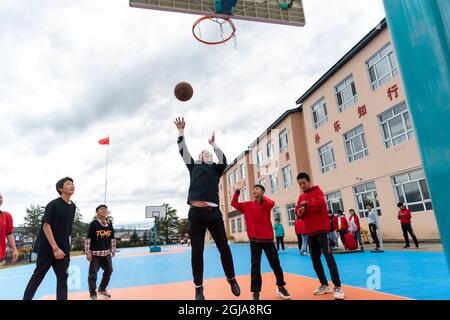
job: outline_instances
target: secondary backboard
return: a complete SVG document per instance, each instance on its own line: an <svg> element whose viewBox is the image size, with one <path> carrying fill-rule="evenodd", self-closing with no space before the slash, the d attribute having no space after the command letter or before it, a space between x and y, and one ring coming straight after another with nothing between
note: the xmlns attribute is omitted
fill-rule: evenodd
<svg viewBox="0 0 450 320"><path fill-rule="evenodd" d="M129 0L130 7L176 12L217 17L226 19L229 18L267 23L271 23L295 26L305 26L305 18L302 0L238 0L235 7L234 14L227 15L216 13L214 7L214 0ZM289 8L282 9L282 6L288 2L292 5Z"/></svg>
<svg viewBox="0 0 450 320"><path fill-rule="evenodd" d="M166 217L166 207L164 206L146 206L145 214L145 218L157 218L162 219Z"/></svg>

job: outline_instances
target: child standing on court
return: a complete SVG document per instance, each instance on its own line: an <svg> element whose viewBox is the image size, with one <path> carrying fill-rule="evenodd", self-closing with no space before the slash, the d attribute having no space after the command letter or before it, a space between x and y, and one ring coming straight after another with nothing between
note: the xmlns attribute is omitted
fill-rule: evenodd
<svg viewBox="0 0 450 320"><path fill-rule="evenodd" d="M277 251L281 250L280 249L280 244L283 251L285 250L284 239L285 233L283 225L281 224L279 219L275 219L275 224L273 228L275 230L275 234L277 243Z"/></svg>

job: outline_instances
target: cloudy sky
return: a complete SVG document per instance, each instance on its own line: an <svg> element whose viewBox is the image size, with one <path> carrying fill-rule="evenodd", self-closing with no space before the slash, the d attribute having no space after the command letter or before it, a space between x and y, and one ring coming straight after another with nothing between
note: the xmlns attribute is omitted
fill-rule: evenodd
<svg viewBox="0 0 450 320"><path fill-rule="evenodd" d="M67 175L74 178L77 190L74 198L87 222L92 218L95 206L103 202L106 148L98 144L98 140L110 134L111 138L108 189L108 203L117 225L148 224L144 217L144 206L168 203L178 210L180 216L187 216L188 173L177 151L177 131L172 121L180 114L187 120L186 137L191 153L195 155L208 146L207 138L215 129L217 142L231 161L287 109L294 107L296 99L385 16L381 0L304 0L307 24L303 28L237 21L237 48L232 45L207 46L196 42L191 33L191 26L197 16L129 8L127 0L32 0L22 1L0 0L0 191L6 199L2 209L11 212L17 225L23 223L25 208L31 204L44 205L57 196L54 186L58 179ZM173 86L180 81L189 81L196 92L190 102L180 103L173 96Z"/></svg>

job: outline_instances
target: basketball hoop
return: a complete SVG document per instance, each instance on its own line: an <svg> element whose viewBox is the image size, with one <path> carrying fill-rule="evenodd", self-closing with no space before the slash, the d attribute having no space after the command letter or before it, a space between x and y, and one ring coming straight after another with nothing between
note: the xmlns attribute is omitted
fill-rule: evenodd
<svg viewBox="0 0 450 320"><path fill-rule="evenodd" d="M236 27L230 18L225 18L210 16L203 16L194 22L192 29L193 36L200 42L204 44L211 45L215 45L222 44L228 41L232 38L235 38ZM206 20L208 20L218 24L220 28L221 37L222 39L218 41L211 41L203 39L201 37L200 23ZM227 23L231 29L230 34L226 37L224 37L224 27ZM196 34L196 29L197 25L199 30L199 35Z"/></svg>

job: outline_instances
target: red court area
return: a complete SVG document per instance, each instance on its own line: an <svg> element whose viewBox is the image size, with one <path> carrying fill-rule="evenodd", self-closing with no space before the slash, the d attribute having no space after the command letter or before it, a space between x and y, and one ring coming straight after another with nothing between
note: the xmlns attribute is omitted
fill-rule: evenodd
<svg viewBox="0 0 450 320"><path fill-rule="evenodd" d="M194 296L194 286L191 281L174 283L124 288L109 289L109 292L113 297L107 300L193 300ZM250 276L247 275L243 276L238 276L237 279L241 287L241 297L233 297L228 284L224 278L208 279L204 281L205 293L206 300L249 300L252 298L250 290ZM285 274L286 287L289 291L293 300L333 300L333 294L329 294L321 296L315 296L311 293L318 287L318 280L312 278L286 273ZM410 300L407 298L378 292L365 289L342 285L346 295L346 300ZM263 273L263 286L260 298L263 300L277 300L282 299L276 295L275 277L272 273ZM89 292L82 292L80 293L69 293L69 300L89 300ZM54 300L56 296L44 296L43 300ZM99 300L105 299L99 296Z"/></svg>

